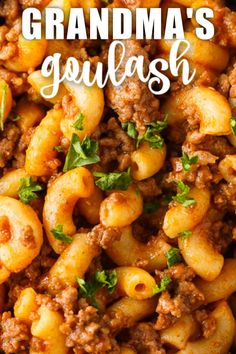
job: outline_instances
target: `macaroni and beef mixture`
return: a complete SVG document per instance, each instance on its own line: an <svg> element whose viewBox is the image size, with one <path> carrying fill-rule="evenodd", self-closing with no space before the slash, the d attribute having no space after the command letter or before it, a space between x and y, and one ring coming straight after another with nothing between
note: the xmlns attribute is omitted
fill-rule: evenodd
<svg viewBox="0 0 236 354"><path fill-rule="evenodd" d="M231 6L234 1L208 0L115 0L111 2L96 0L77 1L19 0L1 0L0 5L0 282L0 349L2 353L82 354L86 353L99 354L227 354L236 352L236 251L235 247L236 235L235 218L236 196L236 14ZM106 64L110 41L25 40L21 33L21 10L32 6L43 10L48 6L58 6L67 11L70 7L83 6L89 24L88 10L92 7L161 7L164 13L171 7L181 7L184 16L186 7L211 7L214 11L215 37L209 41L202 41L195 36L196 21L185 18L185 34L192 47L186 55L192 69L196 68L195 80L185 88L180 79L171 76L171 88L167 95L155 97L135 75L118 87L109 84L103 89L65 82L61 85L57 96L47 101L40 94L40 89L50 83L51 78L43 78L40 67L45 57L57 52L61 53L64 63L70 55L82 62L89 60L94 71L98 62ZM118 76L124 72L125 64L129 57L143 54L147 71L150 60L158 57L169 58L170 44L166 41L139 41L131 39L124 41L127 56L119 68Z"/></svg>

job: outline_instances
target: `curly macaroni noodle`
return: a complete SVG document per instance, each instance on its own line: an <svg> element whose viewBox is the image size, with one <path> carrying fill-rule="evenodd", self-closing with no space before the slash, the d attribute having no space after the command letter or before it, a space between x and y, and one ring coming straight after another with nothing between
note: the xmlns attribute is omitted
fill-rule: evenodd
<svg viewBox="0 0 236 354"><path fill-rule="evenodd" d="M231 354L236 353L236 254L235 250L236 230L235 219L236 201L236 8L233 1L215 0L0 0L0 352L6 354ZM116 87L109 71L111 60L109 53L118 21L111 15L120 13L124 17L132 15L133 25L142 13L142 23L132 27L133 32L129 39L121 39L122 46L116 46L113 73L117 80L127 77ZM65 39L71 29L71 19L77 10L84 12L84 22L74 23L79 38L82 27L90 37L95 24L99 39ZM191 46L176 63L176 74L171 65L173 43L181 32ZM98 82L89 87L83 83L75 84L70 79L76 66L81 68L87 62L87 81ZM41 39L25 40L22 19L31 7L41 20L31 19L30 35ZM48 77L43 76L46 56L60 55L60 67L49 67ZM158 58L162 74L151 88L149 78L154 79L153 64ZM50 97L55 80L53 69L62 77L56 97ZM136 39L135 34L144 32L163 39ZM167 93L155 97L152 90L161 90L168 82L170 86ZM203 40L207 23L214 32L210 40ZM102 19L93 24L94 8ZM139 60L143 65L144 81L140 80ZM189 77L195 72L193 80L186 85L186 67ZM198 17L202 8L213 16ZM177 55L185 50L186 42L181 42ZM108 13L107 29L103 28L103 18ZM105 85L99 85L99 80L106 82L106 74L111 80ZM102 31L110 30L108 41ZM75 58L72 66L67 65L70 57ZM135 75L126 76L128 69ZM123 35L127 24L125 19Z"/></svg>

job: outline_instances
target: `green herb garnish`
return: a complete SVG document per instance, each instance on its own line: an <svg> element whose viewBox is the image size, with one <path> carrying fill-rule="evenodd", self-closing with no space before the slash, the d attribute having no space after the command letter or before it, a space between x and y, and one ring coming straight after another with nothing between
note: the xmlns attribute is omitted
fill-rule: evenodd
<svg viewBox="0 0 236 354"><path fill-rule="evenodd" d="M149 142L150 147L154 149L159 149L163 148L164 144L164 139L160 136L160 132L166 128L168 124L167 123L167 115L164 120L165 121L158 121L151 123L147 125L147 129L144 135L140 137L138 137L137 143L137 147L139 147L139 146L142 141L146 141Z"/></svg>
<svg viewBox="0 0 236 354"><path fill-rule="evenodd" d="M98 308L98 305L96 299L96 292L97 290L102 288L107 287L108 292L111 294L113 293L116 287L117 281L117 274L115 270L111 272L102 270L104 271L97 271L94 275L91 280L86 282L84 279L77 277L77 281L79 285L79 291L81 296L87 298L94 307Z"/></svg>
<svg viewBox="0 0 236 354"><path fill-rule="evenodd" d="M177 235L181 236L181 237L183 240L188 238L192 235L192 231L184 231L182 232L181 232Z"/></svg>
<svg viewBox="0 0 236 354"><path fill-rule="evenodd" d="M181 262L182 259L180 254L180 250L177 248L172 247L168 252L167 251L165 255L167 259L167 263L168 267L172 267L175 263L177 263Z"/></svg>
<svg viewBox="0 0 236 354"><path fill-rule="evenodd" d="M60 145L56 146L52 149L55 151L60 152L64 152L64 150L62 146Z"/></svg>
<svg viewBox="0 0 236 354"><path fill-rule="evenodd" d="M130 175L130 168L125 172L114 172L110 173L94 172L93 173L94 176L100 178L94 182L100 189L104 191L116 189L121 190L127 190L129 186L132 182L132 179Z"/></svg>
<svg viewBox="0 0 236 354"><path fill-rule="evenodd" d="M177 195L172 197L172 200L178 203L183 205L183 206L187 208L191 206L196 204L196 201L192 198L188 196L190 189L184 182L180 181L178 181L177 183L177 187L181 191L176 194Z"/></svg>
<svg viewBox="0 0 236 354"><path fill-rule="evenodd" d="M193 164L196 164L198 162L198 158L197 154L196 156L189 157L186 153L183 152L183 156L181 158L182 165L184 170L185 171L189 172L191 168L192 163Z"/></svg>
<svg viewBox="0 0 236 354"><path fill-rule="evenodd" d="M65 172L77 167L83 166L99 162L100 160L99 156L96 154L98 149L98 145L97 141L93 140L86 136L81 143L79 137L75 134L73 134L72 137L71 144L68 152L66 158L63 170L63 172Z"/></svg>
<svg viewBox="0 0 236 354"><path fill-rule="evenodd" d="M164 276L161 280L159 284L156 284L156 285L153 290L153 295L155 295L160 293L164 291L166 291L167 286L172 282L171 278L168 276Z"/></svg>
<svg viewBox="0 0 236 354"><path fill-rule="evenodd" d="M83 130L83 125L84 115L82 113L78 113L76 119L76 120L73 125L74 128L81 131Z"/></svg>
<svg viewBox="0 0 236 354"><path fill-rule="evenodd" d="M21 184L18 190L18 194L20 199L24 204L28 204L32 202L34 200L38 198L38 195L34 192L38 192L43 190L42 186L33 180L32 177L25 177L20 180Z"/></svg>
<svg viewBox="0 0 236 354"><path fill-rule="evenodd" d="M107 287L108 291L110 294L114 291L117 284L117 274L115 270L114 270L110 272L104 270L102 271L96 271L95 276L95 280L99 285L101 288L106 287Z"/></svg>
<svg viewBox="0 0 236 354"><path fill-rule="evenodd" d="M236 117L232 117L230 122L233 134L236 136Z"/></svg>
<svg viewBox="0 0 236 354"><path fill-rule="evenodd" d="M126 122L128 123L123 123L121 124L122 128L126 131L128 136L134 139L136 139L138 135L138 134L135 128L135 124L132 122Z"/></svg>
<svg viewBox="0 0 236 354"><path fill-rule="evenodd" d="M5 85L2 90L2 96L0 108L0 130L3 131L4 129L4 121L6 105L6 100L8 87L9 86Z"/></svg>
<svg viewBox="0 0 236 354"><path fill-rule="evenodd" d="M58 240L69 244L72 243L73 239L72 237L63 233L63 225L57 225L56 228L52 229L51 231L54 237Z"/></svg>

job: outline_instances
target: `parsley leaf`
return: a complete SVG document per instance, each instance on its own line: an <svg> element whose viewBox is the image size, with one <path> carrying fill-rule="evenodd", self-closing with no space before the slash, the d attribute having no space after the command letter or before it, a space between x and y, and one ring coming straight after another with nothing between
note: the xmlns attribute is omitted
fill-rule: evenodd
<svg viewBox="0 0 236 354"><path fill-rule="evenodd" d="M192 163L193 164L196 164L198 161L198 157L197 155L192 157L190 157L184 152L183 151L183 156L181 158L182 165L184 170L185 171L189 172L191 168Z"/></svg>
<svg viewBox="0 0 236 354"><path fill-rule="evenodd" d="M96 154L98 149L98 145L97 141L93 140L90 140L88 136L85 137L81 144L79 138L75 133L74 135L73 133L70 147L66 157L65 163L63 168L63 172L65 172L77 167L91 164L99 162L100 160L99 156Z"/></svg>
<svg viewBox="0 0 236 354"><path fill-rule="evenodd" d="M56 146L52 149L55 151L60 152L64 152L64 150L62 146L60 145Z"/></svg>
<svg viewBox="0 0 236 354"><path fill-rule="evenodd" d="M150 214L156 211L160 206L158 202L154 201L155 202L148 202L144 203L143 210L144 213L146 214Z"/></svg>
<svg viewBox="0 0 236 354"><path fill-rule="evenodd" d="M180 191L177 195L172 197L172 201L173 200L178 203L183 205L183 206L187 208L191 206L196 204L196 201L192 198L188 197L188 192L189 194L190 189L184 182L180 181L178 181L177 184L177 186Z"/></svg>
<svg viewBox="0 0 236 354"><path fill-rule="evenodd" d="M89 281L86 282L84 279L78 277L76 278L79 286L79 292L81 296L86 298L90 301L91 305L97 308L98 308L98 305L95 296L96 290L97 290L93 283Z"/></svg>
<svg viewBox="0 0 236 354"><path fill-rule="evenodd" d="M132 179L130 175L130 168L125 172L114 172L110 173L94 172L93 173L94 176L100 178L94 182L100 189L104 191L116 189L123 190L127 190L129 186L132 182Z"/></svg>
<svg viewBox="0 0 236 354"><path fill-rule="evenodd" d="M128 123L123 123L121 124L122 128L126 131L128 136L134 139L136 139L138 135L138 134L135 128L135 124L132 122L126 122Z"/></svg>
<svg viewBox="0 0 236 354"><path fill-rule="evenodd" d="M83 125L84 115L82 113L78 113L76 119L76 120L73 125L74 128L81 131L83 130Z"/></svg>
<svg viewBox="0 0 236 354"><path fill-rule="evenodd" d="M104 270L102 271L96 271L95 275L93 276L91 280L86 282L85 280L78 277L77 276L77 281L79 285L79 291L82 297L89 299L91 303L94 307L98 308L98 305L96 301L96 292L97 290L102 288L107 287L107 289L110 294L114 291L117 284L117 274L115 270L110 272L108 271Z"/></svg>
<svg viewBox="0 0 236 354"><path fill-rule="evenodd" d="M167 251L165 255L167 259L167 263L168 267L172 267L175 263L177 263L181 262L182 259L180 254L180 250L177 248L172 247L168 252Z"/></svg>
<svg viewBox="0 0 236 354"><path fill-rule="evenodd" d="M137 143L137 147L139 147L140 143L145 140L145 141L149 142L150 147L154 149L159 149L163 148L164 144L164 140L160 135L159 133L167 127L167 117L165 117L164 121L158 121L151 123L147 125L147 129L144 135L138 138Z"/></svg>
<svg viewBox="0 0 236 354"><path fill-rule="evenodd" d="M117 274L115 270L114 270L111 272L106 271L102 270L104 271L96 271L95 276L95 281L100 285L98 286L102 288L106 286L107 286L108 291L110 294L114 291L117 284Z"/></svg>
<svg viewBox="0 0 236 354"><path fill-rule="evenodd" d="M63 233L63 225L57 225L56 228L52 229L51 231L56 240L62 241L69 244L72 243L73 238L70 236Z"/></svg>
<svg viewBox="0 0 236 354"><path fill-rule="evenodd" d="M33 181L32 177L25 177L20 180L21 184L18 190L18 194L20 199L24 204L28 204L34 200L38 198L38 196L35 192L43 191L41 190L43 189L41 185L34 181Z"/></svg>
<svg viewBox="0 0 236 354"><path fill-rule="evenodd" d="M161 280L159 284L156 284L156 285L153 290L153 295L159 294L160 293L166 290L167 286L172 282L171 278L168 276L164 276Z"/></svg>
<svg viewBox="0 0 236 354"><path fill-rule="evenodd" d="M3 131L4 129L4 120L6 104L6 101L8 86L6 85L5 84L2 90L2 95L0 109L0 130Z"/></svg>
<svg viewBox="0 0 236 354"><path fill-rule="evenodd" d="M181 232L177 235L181 236L181 240L182 238L183 240L188 238L188 237L192 235L192 231L184 231L182 232Z"/></svg>
<svg viewBox="0 0 236 354"><path fill-rule="evenodd" d="M236 136L236 117L232 117L231 120L231 122L230 122L232 130L234 135Z"/></svg>

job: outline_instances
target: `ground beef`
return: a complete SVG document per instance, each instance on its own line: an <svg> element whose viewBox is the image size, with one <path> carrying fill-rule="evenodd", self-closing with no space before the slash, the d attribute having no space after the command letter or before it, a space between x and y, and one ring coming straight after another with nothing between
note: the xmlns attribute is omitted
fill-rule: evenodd
<svg viewBox="0 0 236 354"><path fill-rule="evenodd" d="M15 318L12 318L10 312L4 312L1 318L0 326L1 330L0 341L0 346L6 354L15 353L19 354L28 353L30 336L30 330L27 324Z"/></svg>
<svg viewBox="0 0 236 354"><path fill-rule="evenodd" d="M119 118L122 122L132 121L135 122L138 130L143 131L145 124L151 122L159 117L158 110L159 106L159 102L150 91L146 84L141 82L135 75L130 78L127 78L122 85L116 87L109 83L106 90L107 98L107 105L113 109L118 114ZM138 41L132 39L123 42L126 48L125 58L117 73L119 80L124 75L125 65L128 59L132 56L143 55L144 57L144 69L147 75L149 61L147 52L143 49ZM121 54L121 50L119 46L116 58L118 64Z"/></svg>
<svg viewBox="0 0 236 354"><path fill-rule="evenodd" d="M104 226L100 224L93 227L93 228L91 232L89 232L88 237L90 243L93 247L97 247L98 246L104 249L108 248L110 244L119 239L121 235L121 231L119 228L107 227Z"/></svg>
<svg viewBox="0 0 236 354"><path fill-rule="evenodd" d="M0 4L0 17L4 17L6 21L7 24L12 24L15 19L20 15L20 6L18 0L2 0Z"/></svg>
<svg viewBox="0 0 236 354"><path fill-rule="evenodd" d="M24 93L28 90L30 86L29 85L27 81L27 79L28 75L25 73L19 73L17 74L10 71L0 66L0 78L4 79L9 85L12 91L14 97Z"/></svg>
<svg viewBox="0 0 236 354"><path fill-rule="evenodd" d="M159 186L158 187L158 183L154 177L152 177L142 181L138 182L138 187L142 194L144 198L151 197L155 197L161 194L161 190Z"/></svg>
<svg viewBox="0 0 236 354"><path fill-rule="evenodd" d="M63 311L65 316L72 315L76 310L78 306L78 291L76 288L72 287L68 287L56 295L55 300L58 304L59 303Z"/></svg>
<svg viewBox="0 0 236 354"><path fill-rule="evenodd" d="M75 353L83 353L102 354L110 353L113 354L120 354L120 349L115 339L116 333L122 328L127 326L127 319L125 319L123 313L114 313L106 314L98 313L97 309L88 305L84 299L79 300L79 312L75 315L68 316L64 324L60 325L60 329L66 336L66 346L69 348L73 347Z"/></svg>
<svg viewBox="0 0 236 354"><path fill-rule="evenodd" d="M213 335L216 329L216 320L211 314L211 313L206 310L197 310L194 314L194 316L196 320L200 325L201 327L202 335L204 338L208 338L212 335Z"/></svg>
<svg viewBox="0 0 236 354"><path fill-rule="evenodd" d="M43 352L46 351L46 343L42 340L41 339L36 337L32 337L31 341L30 342L30 346L31 350L37 353L39 352Z"/></svg>
<svg viewBox="0 0 236 354"><path fill-rule="evenodd" d="M130 155L135 149L135 140L129 137L126 133L121 127L116 118L110 118L107 123L102 124L94 133L92 137L97 140L99 139L99 153L101 160L99 164L101 168L106 170L108 168L116 162L117 166L115 166L119 171L123 171L127 169L130 165L131 161Z"/></svg>
<svg viewBox="0 0 236 354"><path fill-rule="evenodd" d="M227 70L227 72L222 74L219 78L218 86L217 88L221 94L222 94L228 98L228 97L232 98L236 98L236 58L235 56L232 60L232 64Z"/></svg>
<svg viewBox="0 0 236 354"><path fill-rule="evenodd" d="M215 12L214 20L214 24L216 25L218 30L214 39L219 45L232 47L236 49L236 13L225 7L220 9Z"/></svg>
<svg viewBox="0 0 236 354"><path fill-rule="evenodd" d="M184 171L182 163L180 158L175 157L170 159L172 167L172 171L167 175L166 180L167 183L171 183L179 180L190 183L194 183L197 188L205 188L206 186L210 186L210 183L218 183L222 176L218 173L217 168L216 162L218 159L218 157L213 155L210 152L201 150L192 152L186 144L186 148L184 150L185 153L198 157L198 163L191 165L191 168L189 172Z"/></svg>
<svg viewBox="0 0 236 354"><path fill-rule="evenodd" d="M42 0L19 0L19 1L23 8L32 7L37 7L35 8L39 7L40 8L43 4L46 1Z"/></svg>
<svg viewBox="0 0 236 354"><path fill-rule="evenodd" d="M0 27L0 61L6 61L17 55L18 51L18 48L17 43L19 35L21 32L21 20L19 17L18 19L14 21L13 25L9 28L10 27L4 26Z"/></svg>
<svg viewBox="0 0 236 354"><path fill-rule="evenodd" d="M0 137L0 166L1 168L5 167L6 164L8 160L12 159L14 155L15 149L20 136L20 129L14 124L10 122L5 125L4 130L1 134Z"/></svg>
<svg viewBox="0 0 236 354"><path fill-rule="evenodd" d="M7 283L8 289L8 300L6 304L5 303L5 308L8 309L12 308L15 302L19 296L22 289L28 287L32 287L37 290L40 289L40 284L41 286L40 280L43 275L50 269L55 262L54 254L50 246L45 243L42 248L39 256L35 258L31 264L21 272L16 274L12 274Z"/></svg>
<svg viewBox="0 0 236 354"><path fill-rule="evenodd" d="M203 294L199 291L192 281L195 276L194 271L189 267L187 267L182 264L178 264L165 271L161 276L166 275L172 278L172 282L168 291L163 291L158 301L157 309L158 317L155 327L158 330L166 328L176 321L176 319L181 317L182 315L190 313L201 305L203 304L204 298ZM157 284L160 280L160 272L156 272L157 274Z"/></svg>
<svg viewBox="0 0 236 354"><path fill-rule="evenodd" d="M197 150L204 150L210 152L211 154L220 158L224 158L226 154L227 155L231 155L236 153L236 148L231 145L225 137L213 136L202 136L201 134L197 134L193 131L192 133L188 135L185 144L194 144L190 147L189 145L189 147L192 151Z"/></svg>
<svg viewBox="0 0 236 354"><path fill-rule="evenodd" d="M220 210L236 212L236 190L235 185L231 184L229 184L221 183L215 193L214 198L214 202L217 208L221 209Z"/></svg>
<svg viewBox="0 0 236 354"><path fill-rule="evenodd" d="M25 158L26 150L35 131L35 129L36 128L32 127L22 134L18 143L14 156L13 167L18 168L23 168L25 164Z"/></svg>
<svg viewBox="0 0 236 354"><path fill-rule="evenodd" d="M217 221L210 223L207 230L207 236L209 240L214 246L215 250L216 248L219 253L225 253L232 241L232 230L233 228L232 223L218 220Z"/></svg>
<svg viewBox="0 0 236 354"><path fill-rule="evenodd" d="M136 350L138 354L165 354L166 352L162 347L160 340L160 338L158 332L154 329L154 325L151 323L141 323L136 325L136 326L129 330L129 338L130 336L128 343L132 345Z"/></svg>

